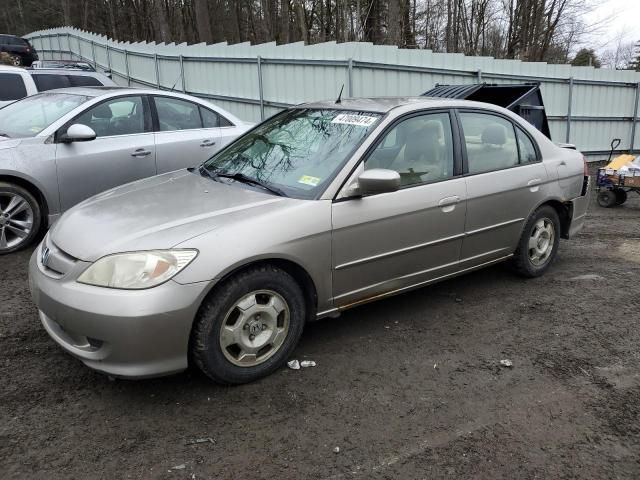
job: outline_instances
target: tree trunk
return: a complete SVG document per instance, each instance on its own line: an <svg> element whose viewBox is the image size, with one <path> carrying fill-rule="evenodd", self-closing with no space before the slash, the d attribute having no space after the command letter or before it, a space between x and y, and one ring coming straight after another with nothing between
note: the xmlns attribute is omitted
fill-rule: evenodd
<svg viewBox="0 0 640 480"><path fill-rule="evenodd" d="M66 26L73 26L73 24L71 16L71 9L70 0L60 0L63 14L63 19L65 27Z"/></svg>
<svg viewBox="0 0 640 480"><path fill-rule="evenodd" d="M281 43L285 44L290 42L290 4L289 0L281 0L280 19L279 39Z"/></svg>
<svg viewBox="0 0 640 480"><path fill-rule="evenodd" d="M195 16L197 26L198 38L199 42L213 43L213 38L209 11L208 0L194 0Z"/></svg>
<svg viewBox="0 0 640 480"><path fill-rule="evenodd" d="M155 36L157 41L168 43L170 40L171 34L166 14L165 7L163 0L153 0L153 22L155 29Z"/></svg>

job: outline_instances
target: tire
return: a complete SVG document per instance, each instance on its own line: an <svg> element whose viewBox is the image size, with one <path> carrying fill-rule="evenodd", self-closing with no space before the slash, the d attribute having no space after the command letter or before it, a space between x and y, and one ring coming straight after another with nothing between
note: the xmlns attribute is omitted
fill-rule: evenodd
<svg viewBox="0 0 640 480"><path fill-rule="evenodd" d="M556 257L559 245L561 229L559 218L557 212L553 207L546 205L537 209L528 220L525 226L513 259L512 265L519 275L530 278L537 277L545 273Z"/></svg>
<svg viewBox="0 0 640 480"><path fill-rule="evenodd" d="M10 55L11 63L12 66L20 67L23 64L22 59L19 55Z"/></svg>
<svg viewBox="0 0 640 480"><path fill-rule="evenodd" d="M615 195L616 199L615 201L615 205L621 205L625 203L627 199L627 193L624 189L620 188L615 188L613 191Z"/></svg>
<svg viewBox="0 0 640 480"><path fill-rule="evenodd" d="M0 182L0 255L11 253L29 246L37 238L42 222L42 209L32 194L25 189L15 184Z"/></svg>
<svg viewBox="0 0 640 480"><path fill-rule="evenodd" d="M597 197L597 201L600 206L604 208L609 208L615 205L617 198L615 193L611 190L606 189L599 192Z"/></svg>
<svg viewBox="0 0 640 480"><path fill-rule="evenodd" d="M220 384L240 384L250 382L270 374L283 365L296 346L301 336L306 319L306 304L302 289L292 276L283 270L268 265L249 269L236 275L214 290L203 303L197 315L192 333L190 352L193 362L211 379ZM251 354L252 348L256 358L242 355Z"/></svg>

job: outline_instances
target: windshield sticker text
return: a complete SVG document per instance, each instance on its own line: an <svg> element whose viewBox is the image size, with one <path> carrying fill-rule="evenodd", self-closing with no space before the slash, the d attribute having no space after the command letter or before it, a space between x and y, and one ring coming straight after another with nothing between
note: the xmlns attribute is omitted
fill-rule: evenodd
<svg viewBox="0 0 640 480"><path fill-rule="evenodd" d="M368 127L372 125L377 121L377 117L373 117L369 116L352 114L339 114L333 119L331 123L339 124L358 125L356 126Z"/></svg>
<svg viewBox="0 0 640 480"><path fill-rule="evenodd" d="M298 184L299 183L312 186L316 186L320 183L321 179L317 177L305 175L304 175L298 180Z"/></svg>

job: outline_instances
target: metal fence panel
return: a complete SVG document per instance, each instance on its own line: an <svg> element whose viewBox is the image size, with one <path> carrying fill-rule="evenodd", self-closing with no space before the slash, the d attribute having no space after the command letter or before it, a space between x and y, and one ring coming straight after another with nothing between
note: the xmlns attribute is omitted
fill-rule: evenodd
<svg viewBox="0 0 640 480"><path fill-rule="evenodd" d="M307 101L335 98L344 84L344 96L419 95L438 84L503 83L540 82L553 140L574 143L593 159L603 158L612 138L621 138L621 149L639 151L640 147L636 126L638 111L640 74L630 71L620 71L481 57L468 57L461 54L435 53L429 50L405 50L392 46L375 46L367 42L327 43L307 46L300 42L278 46L273 42L258 45L221 43L210 45L165 44L120 42L73 28L64 27L35 32L27 36L44 59L83 59L104 70L111 70L115 82L125 85L179 90L208 99L246 120L259 121L287 106Z"/></svg>

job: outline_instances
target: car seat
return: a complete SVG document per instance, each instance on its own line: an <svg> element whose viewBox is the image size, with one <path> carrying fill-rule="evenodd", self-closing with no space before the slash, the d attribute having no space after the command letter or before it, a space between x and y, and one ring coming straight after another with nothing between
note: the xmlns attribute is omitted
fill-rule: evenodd
<svg viewBox="0 0 640 480"><path fill-rule="evenodd" d="M469 169L470 173L474 173L493 170L510 167L518 163L518 159L517 148L514 141L509 142L507 135L507 130L504 126L497 123L492 123L483 129L481 136L481 145L474 148L467 144L467 147L470 158L469 163Z"/></svg>
<svg viewBox="0 0 640 480"><path fill-rule="evenodd" d="M113 114L108 104L103 103L81 116L77 122L88 126L94 130L97 136L104 136L111 135L110 130L110 125Z"/></svg>

